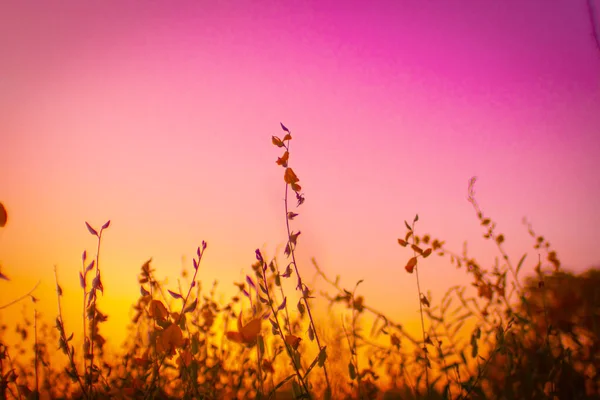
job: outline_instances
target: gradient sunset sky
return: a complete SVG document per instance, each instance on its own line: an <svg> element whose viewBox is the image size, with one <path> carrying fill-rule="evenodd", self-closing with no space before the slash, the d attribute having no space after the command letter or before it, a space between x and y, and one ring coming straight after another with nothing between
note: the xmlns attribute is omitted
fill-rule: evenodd
<svg viewBox="0 0 600 400"><path fill-rule="evenodd" d="M311 257L347 287L364 278L360 291L368 302L404 321L417 318L418 302L414 278L402 269L411 253L395 242L405 234L404 222L419 214L417 232L429 232L459 252L465 239L484 266L492 267L496 248L481 239L482 230L466 197L469 177L478 176L476 191L480 205L507 237L506 248L515 261L529 250L525 270L530 272L537 259L522 218L526 216L553 245L566 268L577 271L600 265L598 237L600 222L600 50L595 45L585 0L474 2L441 1L241 1L149 2L91 1L5 1L0 4L0 198L8 212L8 224L0 232L0 263L12 282L0 282L0 306L42 281L36 293L45 316L56 316L53 268L56 264L67 302L81 303L78 274L82 250L94 255L96 242L85 228L84 220L97 228L109 219L113 222L103 237L102 261L105 294L99 305L112 316L108 324L117 341L122 338L130 306L140 293L136 277L142 263L151 257L159 277L169 277L169 288L175 288L183 264L189 271L196 247L205 239L209 244L199 275L207 287L217 278L224 299L235 291L233 281L241 281L255 260L254 249L262 248L271 256L285 245L283 170L274 162L282 152L271 144L271 135L282 136L280 121L292 131L290 166L295 169L307 198L292 229L303 231L298 241L299 265L306 277L312 277ZM428 258L421 266L421 284L439 298L448 286L468 281L443 258ZM80 325L79 308L71 307L65 316L72 329ZM21 305L3 311L2 320L20 319Z"/></svg>

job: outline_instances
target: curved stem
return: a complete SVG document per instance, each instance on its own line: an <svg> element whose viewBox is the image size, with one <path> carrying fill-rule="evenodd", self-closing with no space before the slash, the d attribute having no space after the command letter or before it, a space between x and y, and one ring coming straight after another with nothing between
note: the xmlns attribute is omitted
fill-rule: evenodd
<svg viewBox="0 0 600 400"><path fill-rule="evenodd" d="M303 293L302 298L306 306L306 310L309 318L311 327L313 331L315 339L319 348L319 352L323 351L323 347L320 340L314 321L308 300L304 293L305 286L304 285L296 263L295 250L295 245L291 241L291 232L288 215L288 200L289 186L286 182L285 191L285 197L284 201L286 226L288 239L288 244L294 267L298 279L297 290L299 290ZM323 364L323 369L328 389L331 390L331 386L329 378L326 364ZM289 139L285 149L289 152Z"/></svg>

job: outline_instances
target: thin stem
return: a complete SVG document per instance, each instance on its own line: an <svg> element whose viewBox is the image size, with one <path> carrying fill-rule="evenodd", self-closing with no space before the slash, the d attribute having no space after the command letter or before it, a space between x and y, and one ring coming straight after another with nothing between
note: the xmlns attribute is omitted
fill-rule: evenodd
<svg viewBox="0 0 600 400"><path fill-rule="evenodd" d="M423 348L425 360L425 375L426 383L428 398L430 397L429 374L429 360L427 352L426 341L426 334L424 324L424 316L422 300L421 298L422 294L420 286L419 273L419 268L416 264L415 269L419 300L420 314L421 323L423 339ZM413 244L415 244L414 233L414 220L412 226L413 236ZM418 253L413 249L413 255L416 259Z"/></svg>
<svg viewBox="0 0 600 400"><path fill-rule="evenodd" d="M0 310L7 308L17 303L30 296L34 292L41 282L42 281L38 281L34 287L28 292L24 295L2 306L0 306Z"/></svg>
<svg viewBox="0 0 600 400"><path fill-rule="evenodd" d="M96 303L97 299L96 294L96 287L91 288L94 292L93 302L91 305L93 311L92 315L92 319L90 327L90 359L88 384L90 393L92 392L93 378L94 354L94 340L97 329L96 324ZM101 229L98 235L95 271L96 273L96 279L99 279L100 274L99 265L100 250L101 242L101 238L103 229Z"/></svg>
<svg viewBox="0 0 600 400"><path fill-rule="evenodd" d="M307 298L304 294L304 290L305 287L298 269L295 256L295 245L291 243L291 232L288 214L289 211L288 206L288 198L289 186L286 181L285 188L285 199L284 199L286 227L288 239L288 244L292 258L292 260L296 274L298 278L298 283L296 289L301 291L303 294L302 298L304 301L314 335L316 341L320 352L324 350L323 349L314 321L309 303ZM323 364L323 368L328 390L331 390L331 386L326 364ZM285 149L289 152L290 145L289 139Z"/></svg>
<svg viewBox="0 0 600 400"><path fill-rule="evenodd" d="M87 288L86 277L86 268L85 264L86 258L82 257L82 277L83 289L82 287L83 292L82 311L83 333L83 362L85 366L85 357L87 353L86 349L87 331L87 324L86 303L87 293L86 286ZM85 251L84 254L85 256Z"/></svg>
<svg viewBox="0 0 600 400"><path fill-rule="evenodd" d="M279 334L283 342L289 357L291 359L294 370L299 379L306 394L310 398L308 399L312 398L309 391L307 384L300 370L301 366L296 363L296 358L295 358L290 345L286 342L281 325L278 318L278 311L274 307L273 302L267 282L266 271L266 267L263 259L261 267L263 271L263 281L265 286L267 299ZM287 307L285 307L286 313L287 311ZM291 335L291 329L290 332Z"/></svg>
<svg viewBox="0 0 600 400"><path fill-rule="evenodd" d="M361 398L361 379L359 370L357 349L356 338L357 340L356 329L356 323L358 312L355 306L355 296L356 290L361 281L359 281L354 288L352 295L352 355L354 359L354 363L356 376L357 380L357 392L358 398Z"/></svg>
<svg viewBox="0 0 600 400"><path fill-rule="evenodd" d="M386 315L374 308L363 303L362 307L377 317L383 319L387 324L391 325L397 329L402 335L414 344L418 344L418 340L414 338L403 329L401 324L393 321L389 319ZM315 259L313 257L312 262L314 267L315 267L317 274L321 276L325 281L336 289L339 293L344 294L344 290L335 282L330 279L318 265Z"/></svg>
<svg viewBox="0 0 600 400"><path fill-rule="evenodd" d="M202 245L202 249L198 248L198 261L194 263L195 271L189 288L187 294L185 298L182 306L182 310L177 321L178 326L184 314L185 309L195 283L198 271L202 257L207 246L203 240ZM150 396L152 388L155 384L159 377L160 370L168 354L164 354L161 358L159 363L155 368L151 384L149 385L146 393L145 394L144 398L148 398ZM154 348L156 354L156 343L154 340ZM156 331L156 321L154 321L154 326ZM152 284L151 289L152 291Z"/></svg>
<svg viewBox="0 0 600 400"><path fill-rule="evenodd" d="M37 323L37 309L35 309L34 312L34 354L35 352L34 359L34 368L35 378L36 396L39 400L39 394L40 396L39 390L38 367L38 352L39 354L38 346Z"/></svg>
<svg viewBox="0 0 600 400"><path fill-rule="evenodd" d="M506 264L513 277L514 281L513 283L515 284L520 292L523 292L523 288L518 279L516 271L511 262L509 257L502 246L499 236L494 233L495 225L491 220L487 220L489 224L493 224L488 228L488 233L489 237L494 241ZM484 220L483 213L479 206L479 205L475 198L474 191L474 186L476 181L476 177L472 177L469 183L468 196L468 200L472 205L476 212L479 220L482 221Z"/></svg>
<svg viewBox="0 0 600 400"><path fill-rule="evenodd" d="M57 296L58 314L57 323L60 335L61 340L65 347L65 351L70 363L72 376L75 376L78 383L82 392L84 398L89 398L88 393L85 386L81 380L75 363L73 353L68 345L68 340L65 333L61 302L62 290L59 285L58 281L56 265L54 271L56 286ZM85 368L85 359L84 361L84 370Z"/></svg>

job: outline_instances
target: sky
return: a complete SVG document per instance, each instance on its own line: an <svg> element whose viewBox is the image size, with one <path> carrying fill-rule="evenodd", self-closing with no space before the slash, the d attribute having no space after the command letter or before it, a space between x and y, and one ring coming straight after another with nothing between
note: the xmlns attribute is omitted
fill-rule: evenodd
<svg viewBox="0 0 600 400"><path fill-rule="evenodd" d="M26 292L39 281L37 308L51 321L55 316L54 265L63 288L67 325L79 326L81 297L78 275L83 250L94 256L97 243L84 226L86 221L96 228L111 220L102 240L101 267L105 290L99 306L111 315L107 328L115 342L123 340L132 302L140 295L136 277L142 264L149 259L169 288L175 288L183 267L189 271L197 247L204 240L209 244L198 275L207 289L217 279L219 296L226 302L249 271L257 248L281 256L286 241L283 169L274 163L282 152L271 144L271 135L283 136L280 121L292 131L290 165L299 177L306 200L291 228L302 231L298 241L299 268L311 283L314 271L309 260L314 256L325 271L350 289L361 278L360 292L367 302L401 321L417 322L418 300L414 277L402 268L411 254L396 243L405 233L404 222L419 214L416 233L429 233L460 253L464 240L483 265L491 267L498 254L494 246L481 239L482 230L466 197L469 178L477 176L477 201L506 237L506 249L515 262L529 250L525 271L531 271L537 260L523 217L552 243L565 267L578 272L600 264L598 199L600 195L600 50L594 43L586 1L423 2L407 1L354 2L353 1L226 2L61 2L4 1L0 6L0 198L8 213L8 223L0 231L0 266L11 282L0 281L0 306ZM420 265L421 285L437 299L452 285L469 281L443 258L429 258ZM21 304L0 313L4 322L23 318Z"/></svg>

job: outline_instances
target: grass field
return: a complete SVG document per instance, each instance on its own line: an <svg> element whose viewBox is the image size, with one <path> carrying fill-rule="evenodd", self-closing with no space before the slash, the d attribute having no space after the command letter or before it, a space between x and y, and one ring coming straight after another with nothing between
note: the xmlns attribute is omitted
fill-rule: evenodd
<svg viewBox="0 0 600 400"><path fill-rule="evenodd" d="M102 325L108 316L102 311L102 237L110 234L110 220L99 228L86 224L88 233L97 238L96 253L82 255L80 276L81 290L81 321L64 321L61 309L62 291L58 277L56 283L59 312L52 327L39 321L5 321L0 334L0 398L18 399L47 398L326 399L573 399L598 398L600 358L598 334L600 296L572 295L568 303L561 296L568 276L547 240L528 226L534 254L513 261L504 250L505 237L476 201L474 177L469 183L469 197L485 239L494 243L498 253L497 263L488 269L464 252L456 252L446 247L443 239L418 233L419 215L407 219L399 232L398 250L405 259L405 266L397 274L411 274L420 306L421 334L412 337L392 315L385 315L356 291L362 281L344 288L338 280L328 276L318 265L297 265L295 248L302 243L301 232L294 230L294 222L299 219L305 198L298 175L290 165L291 132L282 124L282 137L272 137L272 144L281 152L276 161L285 181L285 216L287 236L283 259L268 258L256 249L256 261L236 295L224 304L217 302L214 290L203 288L196 275L209 246L205 241L197 248L191 276L180 277L187 286L167 287L155 274L150 260L141 266L138 278L140 292L124 349L120 355L106 354ZM445 257L449 263L469 276L471 286L449 288L435 304L419 280L419 265L429 257ZM322 297L347 316L343 325L335 327L317 318L311 306L315 297ZM3 339L7 330L16 328L23 337L33 339L33 349ZM317 293L308 285L305 276L315 272L328 287L328 293ZM534 257L536 275L522 278L521 268ZM84 336L75 338L67 326L82 325ZM18 351L31 356L28 363L14 361ZM10 285L10 271L2 271L0 285ZM54 365L57 347L66 367ZM9 216L2 206L0 219L2 230ZM592 282L592 272L580 278L584 282ZM1 310L14 306L21 298L2 306ZM35 299L35 291L23 297Z"/></svg>

